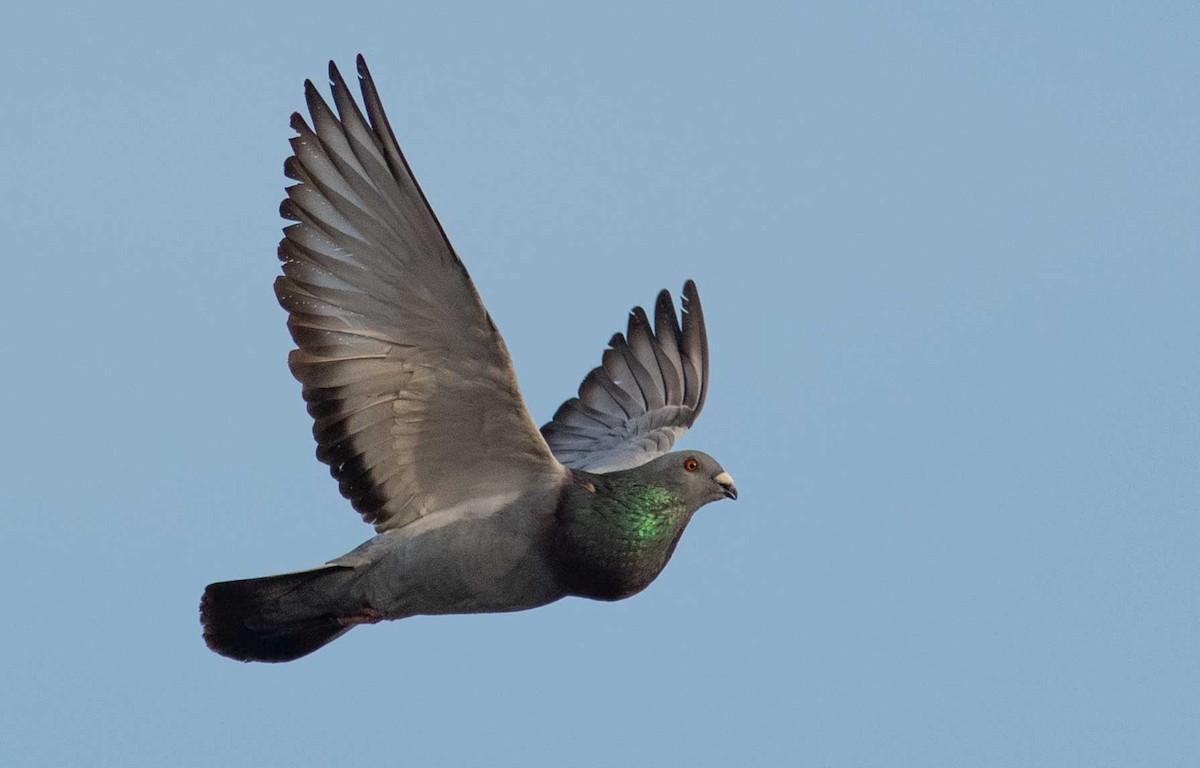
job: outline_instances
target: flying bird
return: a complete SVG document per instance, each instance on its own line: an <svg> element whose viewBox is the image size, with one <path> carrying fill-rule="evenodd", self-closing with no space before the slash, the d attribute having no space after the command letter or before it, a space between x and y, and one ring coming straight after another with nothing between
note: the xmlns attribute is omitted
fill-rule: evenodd
<svg viewBox="0 0 1200 768"><path fill-rule="evenodd" d="M694 512L711 501L738 497L732 478L713 457L698 451L670 452L675 442L693 423L704 405L709 379L709 355L699 294L691 280L683 286L680 316L666 290L658 295L651 319L636 307L577 391L539 431L526 409L506 345L400 150L362 56L356 63L365 116L333 62L329 70L334 109L305 81L311 124L296 112L285 174L294 181L279 211L288 221L278 252L283 267L274 287L296 346L288 358L314 423L318 459L328 465L342 493L377 534L348 554L306 571L209 584L199 606L204 639L212 651L242 661L284 662L305 656L359 625L419 615L504 612L536 608L570 595L610 601L638 594L662 572Z"/></svg>

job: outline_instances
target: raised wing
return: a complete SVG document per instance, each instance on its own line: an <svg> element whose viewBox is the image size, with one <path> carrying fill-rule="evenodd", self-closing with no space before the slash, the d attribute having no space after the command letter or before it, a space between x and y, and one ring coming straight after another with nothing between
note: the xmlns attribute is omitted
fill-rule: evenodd
<svg viewBox="0 0 1200 768"><path fill-rule="evenodd" d="M604 353L601 365L591 371L580 385L579 396L566 401L541 431L557 459L567 467L599 473L636 467L670 450L676 440L692 425L705 403L709 366L706 332L700 300L694 282L686 281L682 295L682 329L669 293L665 290L658 295L653 332L645 312L640 306L631 311L626 334L615 333Z"/></svg>
<svg viewBox="0 0 1200 768"><path fill-rule="evenodd" d="M279 251L284 273L275 283L276 296L289 314L288 327L297 346L288 359L314 421L318 458L329 466L343 494L376 530L396 529L424 515L509 496L564 473L527 413L506 346L411 172L393 134L362 56L356 60L367 120L332 61L329 70L336 116L309 81L305 89L312 129L298 113L292 117L294 155L285 162L285 174L300 183L288 188L280 215L297 223L285 228Z"/></svg>

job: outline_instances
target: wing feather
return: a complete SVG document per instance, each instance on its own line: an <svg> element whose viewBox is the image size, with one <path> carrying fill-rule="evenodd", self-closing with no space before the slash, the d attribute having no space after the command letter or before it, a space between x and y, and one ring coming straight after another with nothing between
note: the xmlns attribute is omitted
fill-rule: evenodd
<svg viewBox="0 0 1200 768"><path fill-rule="evenodd" d="M320 460L328 465L342 493L380 532L477 499L516 493L540 482L557 482L565 472L534 425L523 403L505 344L416 181L393 135L366 64L359 56L358 71L365 117L337 68L330 63L333 109L310 81L304 87L311 124L298 114L292 116L292 155L284 164L285 175L297 183L288 187L279 212L289 221L278 251L284 272L275 283L276 296L289 315L288 326L297 348L289 355L289 367L303 386Z"/></svg>
<svg viewBox="0 0 1200 768"><path fill-rule="evenodd" d="M566 467L594 472L608 472L638 466L670 450L677 439L693 424L704 404L709 370L707 342L699 296L693 281L686 282L682 296L682 326L668 291L662 291L656 300L653 330L646 312L638 306L630 313L626 333L613 335L599 365L583 379L578 396L565 402L541 431L555 455Z"/></svg>

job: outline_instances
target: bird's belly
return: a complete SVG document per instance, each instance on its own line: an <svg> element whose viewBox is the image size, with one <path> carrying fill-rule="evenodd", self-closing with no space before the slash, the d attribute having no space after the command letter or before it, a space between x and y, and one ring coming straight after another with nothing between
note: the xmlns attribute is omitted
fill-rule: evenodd
<svg viewBox="0 0 1200 768"><path fill-rule="evenodd" d="M641 592L654 580L661 571L665 561L648 563L642 560L621 561L609 558L591 560L580 558L562 564L559 569L560 579L570 595L598 600L611 601L620 600Z"/></svg>
<svg viewBox="0 0 1200 768"><path fill-rule="evenodd" d="M565 596L545 555L544 535L532 524L534 520L460 519L452 524L420 526L420 521L413 526L382 534L355 551L367 557L355 589L356 599L389 619L426 615L507 612L539 607Z"/></svg>

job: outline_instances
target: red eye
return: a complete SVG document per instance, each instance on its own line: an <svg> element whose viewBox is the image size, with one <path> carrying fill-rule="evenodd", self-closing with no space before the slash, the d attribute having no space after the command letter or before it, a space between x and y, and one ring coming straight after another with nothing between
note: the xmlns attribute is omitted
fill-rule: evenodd
<svg viewBox="0 0 1200 768"><path fill-rule="evenodd" d="M698 470L700 466L698 460L694 457L689 457L684 460L683 465L684 469L689 472L694 472Z"/></svg>

